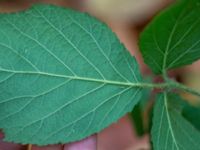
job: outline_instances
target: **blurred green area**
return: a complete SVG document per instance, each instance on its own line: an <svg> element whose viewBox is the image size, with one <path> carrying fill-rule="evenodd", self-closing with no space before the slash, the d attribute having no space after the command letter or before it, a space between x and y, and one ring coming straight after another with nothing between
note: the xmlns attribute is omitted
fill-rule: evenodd
<svg viewBox="0 0 200 150"><path fill-rule="evenodd" d="M152 108L152 90L148 89L144 89L143 92L144 93L141 98L141 101L135 106L133 110L130 114L131 119L134 127L138 136L140 137L142 136L149 131L149 129L152 113L151 114ZM152 81L152 77L149 77L145 79L145 82L150 82Z"/></svg>

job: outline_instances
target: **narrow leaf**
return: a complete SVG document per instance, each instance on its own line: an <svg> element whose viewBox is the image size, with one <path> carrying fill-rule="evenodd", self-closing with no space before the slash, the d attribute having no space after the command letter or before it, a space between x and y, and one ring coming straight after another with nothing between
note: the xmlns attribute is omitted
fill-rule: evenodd
<svg viewBox="0 0 200 150"><path fill-rule="evenodd" d="M154 73L159 74L164 72L164 71L179 67L190 64L199 59L200 57L200 15L199 17L200 11L200 0L181 0L169 8L158 15L146 28L141 35L140 40L140 47L145 63L152 69Z"/></svg>
<svg viewBox="0 0 200 150"><path fill-rule="evenodd" d="M159 95L159 96L156 102L156 104L154 110L153 124L152 133L151 131L152 136L153 146L155 150L199 150L200 148L200 133L188 120L183 117L181 113L184 106L185 105L182 99L178 96L174 94L165 94L167 93Z"/></svg>
<svg viewBox="0 0 200 150"><path fill-rule="evenodd" d="M131 111L133 107L139 100L141 93L140 82L141 84L141 78L138 66L134 57L132 57L108 27L94 18L84 13L80 13L72 10L50 5L36 5L28 10L13 14L0 14L0 90L0 128L2 128L5 134L5 140L24 144L29 143L41 145L70 142L82 139L101 130L116 121L126 113Z"/></svg>

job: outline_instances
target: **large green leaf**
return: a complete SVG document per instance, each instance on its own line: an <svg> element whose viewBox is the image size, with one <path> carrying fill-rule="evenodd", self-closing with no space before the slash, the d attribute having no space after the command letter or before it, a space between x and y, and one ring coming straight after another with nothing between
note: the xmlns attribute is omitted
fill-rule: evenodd
<svg viewBox="0 0 200 150"><path fill-rule="evenodd" d="M108 27L102 23L86 14L77 12L72 10L48 5L37 5L26 11L13 14L0 14L0 21L0 102L0 126L6 135L5 140L20 143L29 143L41 145L69 142L79 140L99 131L116 121L126 113L132 110L133 106L138 102L141 92L140 84L141 80L139 69L134 57L132 57Z"/></svg>
<svg viewBox="0 0 200 150"><path fill-rule="evenodd" d="M183 108L185 104L183 100L178 96L174 94L167 94L165 93L158 96L154 110L153 125L152 132L152 136L153 146L155 150L200 150L200 133L188 120L183 117L181 113Z"/></svg>
<svg viewBox="0 0 200 150"><path fill-rule="evenodd" d="M153 20L147 27L141 35L140 42L140 47L145 63L149 65L152 70L157 74L163 73L167 70L174 68L180 67L184 65L190 64L199 59L200 57L200 15L199 17L200 11L200 0L180 0L176 4L164 11Z"/></svg>

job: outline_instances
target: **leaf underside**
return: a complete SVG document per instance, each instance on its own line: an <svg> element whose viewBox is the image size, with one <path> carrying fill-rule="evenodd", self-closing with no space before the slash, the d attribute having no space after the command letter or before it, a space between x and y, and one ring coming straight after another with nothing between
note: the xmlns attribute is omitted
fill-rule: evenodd
<svg viewBox="0 0 200 150"><path fill-rule="evenodd" d="M141 77L137 63L134 57L132 57L108 27L89 15L51 5L36 5L28 10L13 14L0 14L0 113L0 126L5 134L5 141L11 141L24 144L30 143L32 144L43 145L76 141L84 138L101 130L116 121L126 113L131 111L133 107L139 100L142 92L140 88L136 86L141 82Z"/></svg>
<svg viewBox="0 0 200 150"><path fill-rule="evenodd" d="M164 93L165 94L160 94L157 99L156 102L154 110L153 125L151 134L152 136L153 146L155 150L200 150L200 131L197 130L182 114L183 109L185 105L185 104L182 99L178 96L174 94L170 94Z"/></svg>
<svg viewBox="0 0 200 150"><path fill-rule="evenodd" d="M160 74L168 70L190 64L199 59L200 57L200 0L179 0L176 4L164 11L155 18L146 28L141 35L140 40L140 49L142 53L145 63L152 69L155 74Z"/></svg>

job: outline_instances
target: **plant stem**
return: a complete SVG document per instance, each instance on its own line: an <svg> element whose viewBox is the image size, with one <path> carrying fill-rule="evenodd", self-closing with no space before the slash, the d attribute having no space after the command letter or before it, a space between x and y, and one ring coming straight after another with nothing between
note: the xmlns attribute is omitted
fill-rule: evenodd
<svg viewBox="0 0 200 150"><path fill-rule="evenodd" d="M152 88L157 89L162 89L170 87L170 84L168 83L144 83L140 84L143 85L140 87L147 88L151 88L154 89Z"/></svg>
<svg viewBox="0 0 200 150"><path fill-rule="evenodd" d="M181 90L185 92L188 92L189 93L197 96L200 97L200 92L186 86L180 83L170 79L170 77L169 79L167 73L165 69L163 69L162 76L165 82L166 84L167 82L166 88L169 89L176 89Z"/></svg>
<svg viewBox="0 0 200 150"><path fill-rule="evenodd" d="M200 97L200 92L186 86L178 82L174 81L171 80L169 84L172 86L170 87L174 87L173 88L187 92L197 96Z"/></svg>
<svg viewBox="0 0 200 150"><path fill-rule="evenodd" d="M164 70L162 74L164 80L167 81L168 80L168 76L166 70Z"/></svg>
<svg viewBox="0 0 200 150"><path fill-rule="evenodd" d="M166 82L162 83L142 83L142 87L145 88L163 89L167 89L172 90L172 89L181 90L185 92L187 92L197 96L200 97L200 92L195 90L180 83L173 80L167 79L166 77Z"/></svg>

